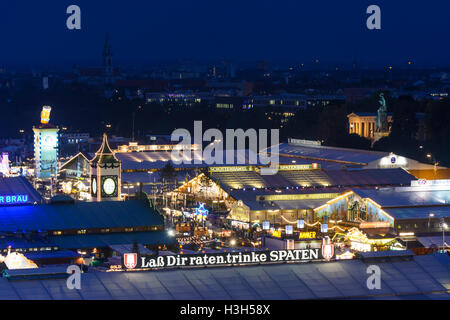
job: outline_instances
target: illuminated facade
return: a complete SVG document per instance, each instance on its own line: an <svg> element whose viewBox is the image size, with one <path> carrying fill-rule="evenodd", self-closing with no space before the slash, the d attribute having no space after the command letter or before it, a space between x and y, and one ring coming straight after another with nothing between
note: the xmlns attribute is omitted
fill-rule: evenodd
<svg viewBox="0 0 450 320"><path fill-rule="evenodd" d="M58 170L59 140L58 134L59 128L50 124L50 114L51 108L47 106L44 106L41 113L41 124L37 127L33 127L34 135L34 145L35 167L35 171L36 177L43 179L48 179L53 176L56 177Z"/></svg>
<svg viewBox="0 0 450 320"><path fill-rule="evenodd" d="M192 150L190 151L200 150L199 146L194 144L190 145L175 144L157 145L156 144L152 145L140 145L136 142L130 142L129 145L123 145L119 146L115 152L125 153L134 152L139 152L158 151L162 151L185 150Z"/></svg>
<svg viewBox="0 0 450 320"><path fill-rule="evenodd" d="M8 153L2 153L0 156L0 173L4 175L2 176L9 176L10 172L9 161L9 157Z"/></svg>
<svg viewBox="0 0 450 320"><path fill-rule="evenodd" d="M357 170L322 170L320 164L315 163L308 165L280 165L278 173L271 176L260 175L258 166L244 166L210 167L208 177L203 173L178 188L174 193L179 193L193 198L197 201L216 203L221 209L230 211L228 218L237 226L248 227L256 224L261 226L265 220L272 225L283 226L296 224L298 220L303 220L307 223L312 224L322 222L325 216L336 220L349 221L352 225L362 221L385 221L383 214L378 217L378 211L369 206L370 211L367 216L357 211L348 214L347 196L340 196L351 186L364 186L368 188L380 187L384 185L402 185L409 184L413 177L401 169L391 169L381 170L377 169ZM314 208L322 209L316 215Z"/></svg>
<svg viewBox="0 0 450 320"><path fill-rule="evenodd" d="M371 189L353 189L342 194L323 205L314 209L315 215L320 221L326 219L348 223L354 223L362 229L394 229L398 234L405 233L430 233L442 231L440 219L449 219L450 187L448 180L436 180L432 181L422 180L413 180L410 187L398 187Z"/></svg>
<svg viewBox="0 0 450 320"><path fill-rule="evenodd" d="M100 201L116 201L121 199L121 162L116 158L114 153L109 146L106 134L104 134L102 144L95 156L90 162L91 198Z"/></svg>
<svg viewBox="0 0 450 320"><path fill-rule="evenodd" d="M316 217L323 220L325 216L333 220L341 220L347 222L354 222L358 223L367 222L388 222L390 227L393 227L394 223L394 219L389 214L382 210L380 205L379 205L369 198L364 198L352 191L349 191L329 201L325 204L314 209Z"/></svg>
<svg viewBox="0 0 450 320"><path fill-rule="evenodd" d="M372 140L376 139L375 138L375 133L377 132L376 119L376 113L352 113L347 116L349 125L349 134L357 134L362 137ZM392 122L392 115L388 113L387 118L388 123L391 124Z"/></svg>
<svg viewBox="0 0 450 320"><path fill-rule="evenodd" d="M376 118L377 114L375 113L360 112L356 113L352 113L348 115L349 134L357 134L362 137L369 139L373 142L385 136L389 135L393 121L393 117L391 113L387 114L388 131L384 132L377 132ZM428 134L426 130L426 121L425 114L421 113L416 113L415 117L417 121L418 129L416 133L416 137L419 141L423 141L428 138Z"/></svg>

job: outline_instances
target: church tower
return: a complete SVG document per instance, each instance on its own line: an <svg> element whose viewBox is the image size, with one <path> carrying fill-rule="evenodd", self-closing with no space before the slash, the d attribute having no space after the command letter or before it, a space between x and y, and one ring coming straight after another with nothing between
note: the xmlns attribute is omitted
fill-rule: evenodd
<svg viewBox="0 0 450 320"><path fill-rule="evenodd" d="M104 74L106 81L107 82L111 82L114 70L113 71L112 58L113 54L112 53L112 48L109 40L109 36L107 32L104 45L103 54L103 62Z"/></svg>
<svg viewBox="0 0 450 320"><path fill-rule="evenodd" d="M104 134L102 144L100 148L96 153L94 158L90 161L91 195L93 201L117 201L121 199L121 162L116 158L114 153L109 146L106 133Z"/></svg>

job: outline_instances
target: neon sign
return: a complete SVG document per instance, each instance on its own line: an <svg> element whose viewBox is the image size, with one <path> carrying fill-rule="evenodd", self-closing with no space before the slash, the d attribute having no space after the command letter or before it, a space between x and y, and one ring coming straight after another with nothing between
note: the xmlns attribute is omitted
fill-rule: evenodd
<svg viewBox="0 0 450 320"><path fill-rule="evenodd" d="M0 195L0 204L14 205L15 204L23 204L28 202L28 195L4 195L6 196Z"/></svg>
<svg viewBox="0 0 450 320"><path fill-rule="evenodd" d="M204 203L200 203L198 208L195 209L195 215L198 216L204 217L204 218L208 216L209 212L209 210L208 210L204 207L205 205Z"/></svg>
<svg viewBox="0 0 450 320"><path fill-rule="evenodd" d="M251 252L239 252L219 253L203 254L167 256L151 256L143 255L137 256L137 260L133 255L130 262L129 254L125 254L122 260L123 271L132 269L136 270L143 269L159 268L182 267L210 266L250 264L280 263L291 262L298 262L320 260L331 260L334 256L334 248L332 243L326 243L324 248L321 250L318 248L308 249L279 250Z"/></svg>
<svg viewBox="0 0 450 320"><path fill-rule="evenodd" d="M316 237L316 232L300 232L299 235L299 239L315 239Z"/></svg>
<svg viewBox="0 0 450 320"><path fill-rule="evenodd" d="M272 232L272 236L279 238L281 238L282 234L281 231L275 230Z"/></svg>

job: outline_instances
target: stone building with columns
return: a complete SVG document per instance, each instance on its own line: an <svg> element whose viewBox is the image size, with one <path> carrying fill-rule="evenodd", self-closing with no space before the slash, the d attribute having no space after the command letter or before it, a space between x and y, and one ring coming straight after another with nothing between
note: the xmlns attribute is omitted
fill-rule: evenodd
<svg viewBox="0 0 450 320"><path fill-rule="evenodd" d="M372 143L384 136L388 135L390 133L393 122L393 113L387 113L388 132L384 133L377 133L376 113L362 112L350 113L352 114L347 115L348 119L349 129L349 134L357 134L362 137L366 138L372 141ZM420 141L425 141L429 137L426 126L426 117L425 113L416 113L417 126L416 139Z"/></svg>
<svg viewBox="0 0 450 320"><path fill-rule="evenodd" d="M351 134L355 133L362 137L372 140L374 140L377 127L376 122L376 113L359 112L357 113L352 113L348 115L349 127L349 133ZM392 114L388 112L387 117L388 125L389 131L392 124Z"/></svg>

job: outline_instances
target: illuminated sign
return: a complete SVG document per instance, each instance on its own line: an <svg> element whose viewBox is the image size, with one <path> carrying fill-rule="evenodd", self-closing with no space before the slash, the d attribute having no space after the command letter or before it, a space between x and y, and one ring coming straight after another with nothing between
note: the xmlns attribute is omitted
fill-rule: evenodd
<svg viewBox="0 0 450 320"><path fill-rule="evenodd" d="M321 146L321 142L319 140L315 141L311 140L307 140L290 138L288 140L289 145L290 144L294 145L298 145L305 146L303 145L310 146Z"/></svg>
<svg viewBox="0 0 450 320"><path fill-rule="evenodd" d="M22 204L27 203L29 198L28 195L0 195L0 205L2 204L11 205L18 204Z"/></svg>
<svg viewBox="0 0 450 320"><path fill-rule="evenodd" d="M418 179L420 180L415 180L411 181L411 185L412 187L429 186L450 186L450 180L448 179L430 180L422 179Z"/></svg>
<svg viewBox="0 0 450 320"><path fill-rule="evenodd" d="M407 166L408 164L408 162L406 158L401 156L393 155L394 154L381 158L378 164L379 167L382 168L391 168L403 166Z"/></svg>
<svg viewBox="0 0 450 320"><path fill-rule="evenodd" d="M300 229L304 229L304 220L300 219L301 220L297 220L297 228Z"/></svg>
<svg viewBox="0 0 450 320"><path fill-rule="evenodd" d="M208 210L204 207L205 205L204 203L200 203L198 208L195 209L195 214L196 216L200 216L206 218L208 215L209 214L209 210Z"/></svg>
<svg viewBox="0 0 450 320"><path fill-rule="evenodd" d="M50 120L51 107L49 106L45 106L42 108L41 115L41 123L44 124L48 124Z"/></svg>
<svg viewBox="0 0 450 320"><path fill-rule="evenodd" d="M339 196L339 193L316 193L314 194L279 194L273 195L257 196L256 199L258 201L290 201L294 200L319 199L331 199L335 198Z"/></svg>
<svg viewBox="0 0 450 320"><path fill-rule="evenodd" d="M309 261L325 259L330 260L333 256L335 251L328 247L324 250L326 257L322 256L322 252L319 248L309 249L278 250L268 251L237 252L188 255L179 255L152 256L142 255L138 257L136 264L134 262L134 256L128 256L131 254L125 254L122 258L122 265L129 270L135 269L152 268L157 268L211 266L229 265L252 264L295 262Z"/></svg>
<svg viewBox="0 0 450 320"><path fill-rule="evenodd" d="M362 229L367 228L389 228L390 226L390 222L384 222L378 221L380 222L362 222L359 227Z"/></svg>
<svg viewBox="0 0 450 320"><path fill-rule="evenodd" d="M275 230L272 232L272 236L279 238L281 238L282 234L281 235L281 231Z"/></svg>
<svg viewBox="0 0 450 320"><path fill-rule="evenodd" d="M124 264L126 268L131 269L135 268L137 263L137 258L138 258L136 253L126 253L128 254L124 254Z"/></svg>
<svg viewBox="0 0 450 320"><path fill-rule="evenodd" d="M270 228L270 222L268 221L263 221L262 224L263 230L269 230Z"/></svg>
<svg viewBox="0 0 450 320"><path fill-rule="evenodd" d="M248 166L233 166L225 167L221 166L223 167L211 167L209 168L209 172L239 172L252 171L252 167Z"/></svg>
<svg viewBox="0 0 450 320"><path fill-rule="evenodd" d="M325 237L323 240L322 248L321 249L322 255L324 259L329 260L334 256L334 244L332 244L330 239L329 237Z"/></svg>
<svg viewBox="0 0 450 320"><path fill-rule="evenodd" d="M342 260L353 259L355 255L355 254L349 251L345 252L339 255L336 255L336 260Z"/></svg>
<svg viewBox="0 0 450 320"><path fill-rule="evenodd" d="M316 237L316 232L300 232L299 235L299 239L315 239Z"/></svg>
<svg viewBox="0 0 450 320"><path fill-rule="evenodd" d="M328 231L328 224L321 224L321 232L323 233L327 233Z"/></svg>
<svg viewBox="0 0 450 320"><path fill-rule="evenodd" d="M183 150L198 150L200 149L198 145L194 144L185 145L181 144L173 145L139 145L136 143L130 142L129 145L120 145L116 151L117 152L125 153L129 152L133 152L156 151L162 151Z"/></svg>
<svg viewBox="0 0 450 320"><path fill-rule="evenodd" d="M293 229L292 225L286 225L285 230L286 234L288 235L292 235L293 233Z"/></svg>
<svg viewBox="0 0 450 320"><path fill-rule="evenodd" d="M316 163L314 163L310 165L280 165L278 170L281 171L288 171L303 170L307 170L320 169L320 164Z"/></svg>
<svg viewBox="0 0 450 320"><path fill-rule="evenodd" d="M58 169L58 149L59 145L58 140L58 128L33 128L35 135L34 150L36 171L36 175L40 178L50 178L52 174L56 174Z"/></svg>

